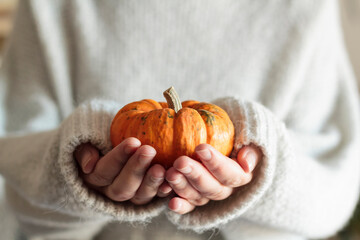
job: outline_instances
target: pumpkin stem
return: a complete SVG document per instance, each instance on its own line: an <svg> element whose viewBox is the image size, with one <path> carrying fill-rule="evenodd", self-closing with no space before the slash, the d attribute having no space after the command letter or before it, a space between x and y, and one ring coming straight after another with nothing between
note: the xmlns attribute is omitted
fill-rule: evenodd
<svg viewBox="0 0 360 240"><path fill-rule="evenodd" d="M163 94L167 101L169 108L175 109L174 110L176 114L182 107L182 105L178 95L174 88L175 87L171 87L165 91L164 92Z"/></svg>

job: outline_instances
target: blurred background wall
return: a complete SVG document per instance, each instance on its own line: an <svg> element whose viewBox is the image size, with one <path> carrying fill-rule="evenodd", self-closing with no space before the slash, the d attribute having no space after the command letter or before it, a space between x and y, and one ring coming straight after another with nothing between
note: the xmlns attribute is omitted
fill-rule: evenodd
<svg viewBox="0 0 360 240"><path fill-rule="evenodd" d="M350 58L352 62L355 74L357 75L358 83L360 87L360 0L339 0L341 8L342 19L342 23L344 31L345 39L347 46Z"/></svg>
<svg viewBox="0 0 360 240"><path fill-rule="evenodd" d="M17 4L17 0L0 0L0 48L2 51L5 42L11 30L12 25L12 21Z"/></svg>

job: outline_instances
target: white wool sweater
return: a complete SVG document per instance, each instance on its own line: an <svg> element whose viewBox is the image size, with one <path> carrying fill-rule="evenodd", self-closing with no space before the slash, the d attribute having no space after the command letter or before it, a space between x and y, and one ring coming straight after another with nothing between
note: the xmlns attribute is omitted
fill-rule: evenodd
<svg viewBox="0 0 360 240"><path fill-rule="evenodd" d="M97 234L96 239L200 239L209 237L209 230L219 229L213 238L236 239L296 239L325 237L333 234L346 224L355 206L359 190L359 109L355 83L346 55L339 25L338 7L335 0L303 1L247 1L225 0L174 1L156 0L145 1L47 0L25 0L20 2L13 33L7 48L0 75L0 172L6 182L6 196L20 227L20 231L31 239L92 239ZM236 131L234 154L244 145L252 143L260 147L264 155L251 182L225 200L211 202L185 215L174 214L167 209L168 198L156 199L149 204L140 206L112 201L87 188L79 177L77 166L73 158L73 151L80 143L91 142L105 154L112 148L109 139L109 126L116 111L128 102L148 98L161 100L162 91L174 85L183 100L194 99L213 102L226 110L234 123ZM148 223L147 227L138 227L126 223Z"/></svg>

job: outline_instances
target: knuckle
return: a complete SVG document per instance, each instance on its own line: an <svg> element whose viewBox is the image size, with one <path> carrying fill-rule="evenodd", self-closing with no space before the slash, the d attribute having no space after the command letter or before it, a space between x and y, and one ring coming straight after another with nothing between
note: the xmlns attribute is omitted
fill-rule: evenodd
<svg viewBox="0 0 360 240"><path fill-rule="evenodd" d="M176 190L185 191L183 190L187 189L187 184L181 179L178 181L174 182L170 182L170 183Z"/></svg>
<svg viewBox="0 0 360 240"><path fill-rule="evenodd" d="M144 204L145 204L151 201L152 197L144 197L136 196L132 198L131 201L133 203L137 205Z"/></svg>
<svg viewBox="0 0 360 240"><path fill-rule="evenodd" d="M184 192L186 190L186 186L183 184L172 184L173 189L177 192Z"/></svg>
<svg viewBox="0 0 360 240"><path fill-rule="evenodd" d="M134 168L132 171L132 173L135 177L143 179L141 178L143 178L145 173L145 169L141 168Z"/></svg>
<svg viewBox="0 0 360 240"><path fill-rule="evenodd" d="M202 197L202 195L191 187L185 187L185 188L181 190L177 189L174 189L174 190L177 194L178 195L183 198L188 200L190 202L195 202L201 199Z"/></svg>
<svg viewBox="0 0 360 240"><path fill-rule="evenodd" d="M212 173L217 174L221 174L223 173L223 169L222 165L217 162L218 161L211 161L210 164L211 162L211 166L209 166L209 169Z"/></svg>
<svg viewBox="0 0 360 240"><path fill-rule="evenodd" d="M192 201L192 203L193 205L198 206L202 206L208 203L209 201L209 199L205 198L199 198Z"/></svg>
<svg viewBox="0 0 360 240"><path fill-rule="evenodd" d="M225 198L224 189L222 188L217 191L212 193L210 193L206 196L209 196L207 197L213 200L223 200Z"/></svg>
<svg viewBox="0 0 360 240"><path fill-rule="evenodd" d="M158 178L151 176L149 176L147 181L145 181L145 185L149 188L153 189L157 189L160 184L162 184L162 183L164 179L162 178Z"/></svg>
<svg viewBox="0 0 360 240"><path fill-rule="evenodd" d="M134 161L134 165L135 169L137 169L143 171L143 170L147 165L148 167L148 163L151 162L146 159L144 162L144 158L142 154L141 154L135 158Z"/></svg>
<svg viewBox="0 0 360 240"><path fill-rule="evenodd" d="M115 188L111 188L111 190L109 192L108 197L115 201L120 201L118 202L126 201L133 198L134 197L134 193L129 192L125 192L121 190Z"/></svg>
<svg viewBox="0 0 360 240"><path fill-rule="evenodd" d="M89 182L94 185L99 186L106 186L111 184L113 179L110 178L110 177L102 175L98 173L93 173L89 175Z"/></svg>
<svg viewBox="0 0 360 240"><path fill-rule="evenodd" d="M187 184L187 180L185 179L183 175L176 173L174 174L168 174L166 178L167 182L173 187L177 189L183 189L185 188Z"/></svg>
<svg viewBox="0 0 360 240"><path fill-rule="evenodd" d="M223 180L222 183L223 185L231 187L237 187L242 185L243 184L244 184L241 177L239 176L233 176L235 177L231 177Z"/></svg>
<svg viewBox="0 0 360 240"><path fill-rule="evenodd" d="M198 186L202 185L203 181L203 179L201 175L202 174L196 173L195 173L191 176L191 180L194 185Z"/></svg>

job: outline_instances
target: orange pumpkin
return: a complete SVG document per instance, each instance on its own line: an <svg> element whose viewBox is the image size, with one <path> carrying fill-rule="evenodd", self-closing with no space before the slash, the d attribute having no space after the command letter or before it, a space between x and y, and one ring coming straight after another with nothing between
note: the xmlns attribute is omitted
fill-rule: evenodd
<svg viewBox="0 0 360 240"><path fill-rule="evenodd" d="M213 104L189 100L181 103L174 89L172 87L163 93L168 103L155 101L150 99L146 99L139 101L130 103L126 105L117 113L112 122L110 131L111 141L114 147L121 143L125 139L129 137L136 137L144 144L153 146L157 152L153 163L158 163L167 168L171 167L176 158L180 156L185 155L192 157L196 146L202 143L208 143L223 154L229 156L233 148L234 132L234 126L226 112L219 107Z"/></svg>

